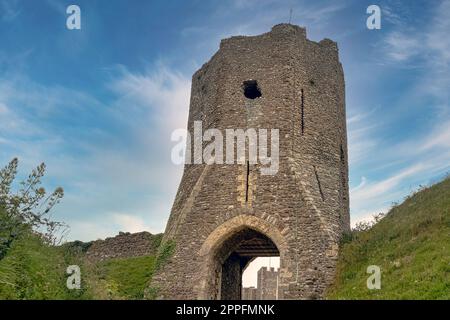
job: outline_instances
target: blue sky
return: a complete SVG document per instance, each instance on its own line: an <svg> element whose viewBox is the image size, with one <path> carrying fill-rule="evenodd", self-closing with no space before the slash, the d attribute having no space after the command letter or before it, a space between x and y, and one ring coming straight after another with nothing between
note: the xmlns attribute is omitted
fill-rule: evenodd
<svg viewBox="0 0 450 320"><path fill-rule="evenodd" d="M113 235L120 231L163 232L182 172L182 167L172 164L170 134L174 129L186 127L191 75L218 50L220 39L234 35L254 35L269 31L274 24L288 21L290 7L293 11L292 23L307 27L308 38L318 41L326 37L338 42L345 74L348 124L351 200L351 216L354 223L386 209L422 184L428 184L441 178L450 170L450 1L363 1L359 0L323 1L234 0L228 1L111 1L0 0L0 164L5 164L14 157L19 157L23 176L43 160L49 168L44 183L48 188L63 186L67 195L53 213L54 219L66 221L71 227L70 239L89 240ZM66 29L66 9L72 3L81 7L82 30ZM382 8L382 30L368 30L366 9L372 3Z"/></svg>

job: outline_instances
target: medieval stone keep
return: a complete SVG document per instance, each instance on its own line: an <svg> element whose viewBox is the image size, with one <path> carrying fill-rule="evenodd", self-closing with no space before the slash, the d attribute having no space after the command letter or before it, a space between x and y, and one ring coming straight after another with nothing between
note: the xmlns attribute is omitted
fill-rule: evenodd
<svg viewBox="0 0 450 320"><path fill-rule="evenodd" d="M333 280L340 236L350 228L349 215L348 172L344 78L342 67L339 61L337 44L327 38L317 43L307 39L305 29L291 24L281 24L273 27L270 32L257 36L238 36L222 40L219 51L193 75L188 130L192 134L195 121L201 121L204 129L252 128L279 129L279 171L274 175L262 175L259 169L260 164L187 164L177 194L162 242L175 244L174 252L155 274L152 285L160 299L240 299L242 290L242 272L255 257L268 256L280 256L278 295L280 299L313 299L322 297L327 287Z"/></svg>

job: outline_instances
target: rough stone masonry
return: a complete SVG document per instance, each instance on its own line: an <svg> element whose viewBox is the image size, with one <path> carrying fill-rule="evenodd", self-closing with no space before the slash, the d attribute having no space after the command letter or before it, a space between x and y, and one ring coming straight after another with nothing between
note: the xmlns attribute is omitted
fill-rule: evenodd
<svg viewBox="0 0 450 320"><path fill-rule="evenodd" d="M291 24L281 24L273 27L270 32L256 36L238 36L222 40L218 52L193 75L188 127L188 131L192 134L194 121L202 121L204 129L251 128L279 129L279 172L275 175L261 175L257 164L185 164L184 172L162 242L174 241L175 249L171 257L156 273L151 284L160 299L241 299L242 272L253 259L262 256L280 256L278 292L280 299L320 299L333 280L338 252L338 243L342 233L350 229L349 212L348 170L344 78L336 43L328 39L317 42L307 40L305 29Z"/></svg>
<svg viewBox="0 0 450 320"><path fill-rule="evenodd" d="M102 261L111 259L137 257L155 255L161 238L161 234L154 235L148 232L130 233L126 233L120 232L119 235L101 240L93 241L85 244L88 248L85 255L88 260L94 262Z"/></svg>

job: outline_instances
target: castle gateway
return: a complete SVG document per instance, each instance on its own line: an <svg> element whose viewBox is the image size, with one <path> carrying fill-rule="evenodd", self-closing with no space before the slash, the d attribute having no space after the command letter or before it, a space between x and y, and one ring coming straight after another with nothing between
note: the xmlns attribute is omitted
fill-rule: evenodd
<svg viewBox="0 0 450 320"><path fill-rule="evenodd" d="M255 257L280 256L278 295L280 299L321 298L333 280L340 236L350 228L349 215L348 172L344 77L336 43L327 38L317 43L307 39L305 29L291 24L275 25L270 32L257 36L238 36L222 40L219 51L193 75L188 130L193 135L195 121L201 121L204 129L213 128L225 131L230 128L279 129L279 165L275 174L261 174L261 164L243 161L232 164L186 164L162 244L174 243L173 253L155 274L152 285L160 299L241 299L242 272Z"/></svg>

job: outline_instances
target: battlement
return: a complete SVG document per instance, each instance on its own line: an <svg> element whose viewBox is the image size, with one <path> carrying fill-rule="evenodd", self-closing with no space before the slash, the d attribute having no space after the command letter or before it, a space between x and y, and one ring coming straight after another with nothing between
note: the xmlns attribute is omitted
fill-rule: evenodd
<svg viewBox="0 0 450 320"><path fill-rule="evenodd" d="M312 41L307 38L306 28L291 24L282 23L272 27L271 31L260 35L250 36L234 36L221 40L220 44L220 48L230 48L234 46L238 46L247 43L252 40L256 41L266 39L270 41L275 38L289 38L299 42L299 43L307 41L318 45L325 48L333 48L334 50L338 50L337 43L327 38L324 39L318 42Z"/></svg>

